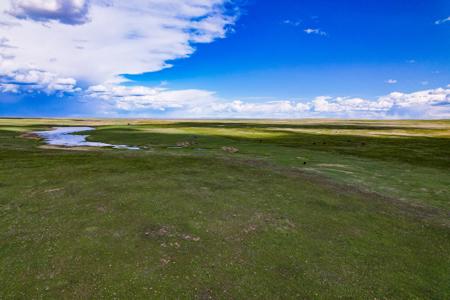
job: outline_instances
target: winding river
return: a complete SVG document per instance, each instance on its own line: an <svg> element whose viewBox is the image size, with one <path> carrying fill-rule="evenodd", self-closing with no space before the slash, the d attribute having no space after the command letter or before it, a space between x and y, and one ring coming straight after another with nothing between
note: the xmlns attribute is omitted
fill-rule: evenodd
<svg viewBox="0 0 450 300"><path fill-rule="evenodd" d="M89 136L87 135L78 135L73 133L75 133L96 130L92 127L57 127L52 130L48 131L44 131L34 132L39 136L45 140L48 145L70 147L111 147L115 149L140 150L140 147L135 147L124 145L116 145L98 142L90 142L85 139Z"/></svg>

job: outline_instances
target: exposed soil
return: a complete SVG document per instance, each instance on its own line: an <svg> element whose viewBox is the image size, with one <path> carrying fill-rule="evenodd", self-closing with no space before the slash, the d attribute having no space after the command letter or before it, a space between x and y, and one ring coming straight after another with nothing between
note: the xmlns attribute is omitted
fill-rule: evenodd
<svg viewBox="0 0 450 300"><path fill-rule="evenodd" d="M30 132L26 132L28 133L24 133L19 136L21 138L29 139L34 140L41 140L41 138L36 133Z"/></svg>

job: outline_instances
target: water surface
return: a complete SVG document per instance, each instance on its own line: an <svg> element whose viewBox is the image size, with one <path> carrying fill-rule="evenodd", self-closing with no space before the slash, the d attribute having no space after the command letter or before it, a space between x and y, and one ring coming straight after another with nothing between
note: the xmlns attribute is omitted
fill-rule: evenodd
<svg viewBox="0 0 450 300"><path fill-rule="evenodd" d="M45 140L48 145L60 146L71 147L111 147L117 149L121 149L138 150L138 147L133 147L125 145L116 145L98 142L90 142L85 139L89 136L87 135L77 135L73 133L96 130L95 128L89 127L57 127L52 130L48 131L40 131L35 133Z"/></svg>

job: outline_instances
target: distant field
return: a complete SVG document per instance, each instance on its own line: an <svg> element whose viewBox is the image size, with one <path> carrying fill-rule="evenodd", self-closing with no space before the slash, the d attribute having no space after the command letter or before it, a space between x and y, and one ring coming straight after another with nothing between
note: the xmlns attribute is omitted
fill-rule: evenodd
<svg viewBox="0 0 450 300"><path fill-rule="evenodd" d="M424 121L306 120L292 121L246 120L174 121L67 119L0 119L0 299L69 298L113 298L272 299L332 299L336 298L385 299L450 299L450 120ZM28 132L70 125L94 126L97 130L88 133L90 141L139 146L142 150L115 150L107 148L75 149L45 149L43 142L23 135Z"/></svg>

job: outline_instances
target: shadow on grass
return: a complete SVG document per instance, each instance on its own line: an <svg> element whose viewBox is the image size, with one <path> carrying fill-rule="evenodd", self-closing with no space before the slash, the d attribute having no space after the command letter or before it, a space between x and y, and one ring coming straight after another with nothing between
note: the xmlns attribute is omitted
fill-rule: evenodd
<svg viewBox="0 0 450 300"><path fill-rule="evenodd" d="M418 126L398 126L394 125L390 126L373 124L374 125L350 124L320 124L316 123L310 124L281 123L272 123L268 122L267 124L238 122L204 122L206 123L198 122L178 122L178 123L163 125L159 125L157 126L170 128L171 127L212 127L232 129L249 129L253 128L260 129L272 129L276 128L291 129L311 129L348 130L373 130L377 131L384 130L435 130L435 128L426 128Z"/></svg>
<svg viewBox="0 0 450 300"><path fill-rule="evenodd" d="M162 133L139 130L131 127L101 128L90 133L90 140L112 143L122 143L140 146L147 145L159 147L167 147L172 146L181 141L192 141L197 146L203 148L217 149L223 146L231 146L242 147L246 149L256 148L261 149L268 145L273 146L296 148L300 150L306 150L326 152L339 155L350 155L363 158L375 159L390 162L401 162L419 166L441 168L450 168L450 139L437 137L414 137L410 136L394 137L364 136L329 134L319 134L299 132L291 132L272 130L265 131L264 133L275 133L275 136L244 137L231 135L233 128L239 129L243 127L229 128L230 136L222 132L217 134L194 133ZM152 126L149 128L183 128L187 123L181 123L174 126ZM210 124L205 124L202 128L208 128Z"/></svg>

